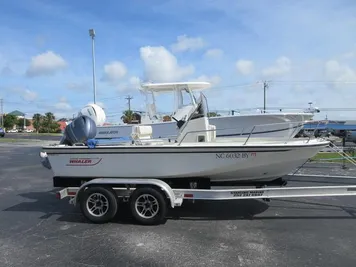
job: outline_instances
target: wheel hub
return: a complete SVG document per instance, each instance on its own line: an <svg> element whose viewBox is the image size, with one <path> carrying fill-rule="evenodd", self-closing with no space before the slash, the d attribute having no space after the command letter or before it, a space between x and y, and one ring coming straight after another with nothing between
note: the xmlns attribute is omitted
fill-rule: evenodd
<svg viewBox="0 0 356 267"><path fill-rule="evenodd" d="M94 193L88 198L86 203L87 209L92 216L100 217L106 214L109 209L109 202L107 198L102 194L98 193Z"/></svg>
<svg viewBox="0 0 356 267"><path fill-rule="evenodd" d="M146 219L152 218L152 217L156 216L159 211L159 207L158 200L152 195L148 194L144 194L137 198L137 199L135 203L135 208L140 217L142 217Z"/></svg>
<svg viewBox="0 0 356 267"><path fill-rule="evenodd" d="M148 202L149 201L145 201L144 206L147 210L148 209L152 208L152 203Z"/></svg>

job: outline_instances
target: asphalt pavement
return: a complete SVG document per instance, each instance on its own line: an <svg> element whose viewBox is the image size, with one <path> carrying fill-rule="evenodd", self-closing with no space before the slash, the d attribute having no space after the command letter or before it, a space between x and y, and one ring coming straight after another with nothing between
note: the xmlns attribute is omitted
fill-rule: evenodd
<svg viewBox="0 0 356 267"><path fill-rule="evenodd" d="M356 245L356 197L329 197L282 199L265 202L258 200L221 201L215 202L200 201L172 210L166 223L158 226L141 226L134 223L124 206L112 223L97 225L87 222L78 209L69 204L67 200L57 200L52 185L52 173L40 165L38 154L40 147L0 144L0 266L116 266L233 266L299 266L355 266L356 256L354 252ZM356 185L356 180L344 179L293 177L290 186L347 183ZM318 167L308 166L303 173L312 174L317 170L326 174L330 173L330 166L324 165ZM342 174L352 174L356 172L351 168ZM340 166L333 165L335 174Z"/></svg>
<svg viewBox="0 0 356 267"><path fill-rule="evenodd" d="M48 135L43 134L29 133L6 133L4 138L15 139L29 139L44 140L55 141L59 141L61 138L61 136L57 135L52 135L48 134Z"/></svg>

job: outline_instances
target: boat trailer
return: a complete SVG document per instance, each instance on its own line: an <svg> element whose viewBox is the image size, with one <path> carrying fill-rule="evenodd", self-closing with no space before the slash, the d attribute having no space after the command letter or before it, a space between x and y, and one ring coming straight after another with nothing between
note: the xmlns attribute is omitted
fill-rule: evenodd
<svg viewBox="0 0 356 267"><path fill-rule="evenodd" d="M119 205L119 201L128 202L132 215L138 223L146 225L153 225L161 223L165 218L168 209L182 206L184 200L225 200L248 199L263 199L309 197L344 196L349 196L356 195L356 185L330 186L292 187L280 187L217 189L173 189L164 181L156 179L97 178L84 183L79 187L68 187L61 190L57 193L57 198L62 199L68 197L70 198L70 203L74 205L79 205L84 216L90 221L94 223L106 223L112 220L118 211Z"/></svg>

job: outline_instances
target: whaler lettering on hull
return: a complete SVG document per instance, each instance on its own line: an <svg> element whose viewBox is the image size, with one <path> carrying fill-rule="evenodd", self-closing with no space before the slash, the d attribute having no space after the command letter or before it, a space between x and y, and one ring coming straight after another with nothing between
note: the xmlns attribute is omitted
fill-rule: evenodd
<svg viewBox="0 0 356 267"><path fill-rule="evenodd" d="M251 157L256 157L256 152L252 152L248 153L247 152L241 153L233 152L231 153L216 153L216 159L245 159Z"/></svg>
<svg viewBox="0 0 356 267"><path fill-rule="evenodd" d="M92 166L96 165L101 162L102 158L71 158L70 157L68 165L67 163L66 166Z"/></svg>

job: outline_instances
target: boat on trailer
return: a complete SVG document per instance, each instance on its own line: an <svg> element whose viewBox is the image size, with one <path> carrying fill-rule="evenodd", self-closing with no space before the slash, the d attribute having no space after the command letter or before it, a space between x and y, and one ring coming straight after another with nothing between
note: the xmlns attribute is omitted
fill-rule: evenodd
<svg viewBox="0 0 356 267"><path fill-rule="evenodd" d="M301 141L258 143L247 139L243 142L222 140L215 137L216 128L208 123L205 98L201 97L198 105L186 121L179 121L179 134L177 140L158 140L151 137L151 127L137 125L133 127L132 140L117 140L115 144L92 139L96 133L96 123L85 115L74 120L66 129L60 144L43 147L40 155L43 166L54 171L54 187L64 187L55 195L60 199L69 197L72 204L79 205L83 215L92 223L105 223L112 220L123 202L128 202L130 211L138 223L149 225L163 223L168 209L182 206L184 200L216 200L261 199L296 197L348 196L356 195L356 185L332 186L257 188L202 189L194 177L204 178L207 174L209 180L221 181L228 180L242 181L248 180L256 184L262 179L266 183L279 176L288 174L301 163L313 156L330 142L319 139ZM189 182L189 188L169 182L183 180Z"/></svg>
<svg viewBox="0 0 356 267"><path fill-rule="evenodd" d="M211 84L207 82L177 82L175 83L143 83L140 87L140 92L145 96L146 106L146 112L141 118L141 125L150 125L153 130L153 138L161 138L177 136L176 120L186 120L192 108L197 106L197 96L194 92L205 90L211 87ZM245 138L252 132L254 133L253 138L268 138L288 139L297 135L299 131L303 128L304 123L312 120L315 110L310 108L300 112L284 112L262 113L256 113L232 115L225 115L209 118L209 123L217 127L216 137L239 138ZM130 135L133 124L121 124L123 125L101 126L98 127L96 138L106 139L123 137ZM156 97L164 94L173 94L174 98L174 110L171 116L173 121L163 121L163 117L157 112Z"/></svg>
<svg viewBox="0 0 356 267"><path fill-rule="evenodd" d="M152 126L134 125L130 141L104 144L92 139L96 134L96 125L89 117L83 116L76 118L66 129L61 144L43 147L43 158L54 173L54 186L77 186L84 181L96 178L152 178L161 179L168 182L174 187L188 186L188 182L195 181L203 188L212 183L218 184L226 182L241 183L270 182L285 175L302 164L328 145L328 141L316 139L284 141L259 142L248 137L240 140L234 139L216 138L217 128L210 124L207 115L207 102L205 97L202 93L197 106L191 108L188 119L176 121L179 129L177 139L160 139L152 138Z"/></svg>

